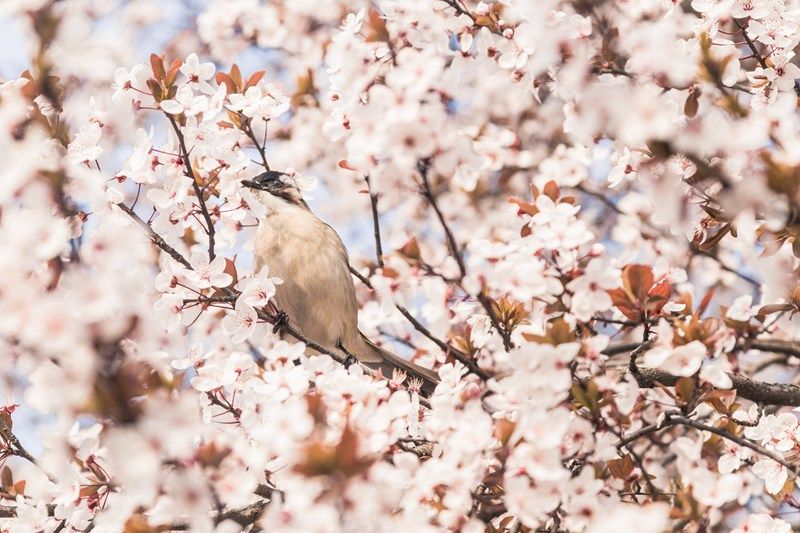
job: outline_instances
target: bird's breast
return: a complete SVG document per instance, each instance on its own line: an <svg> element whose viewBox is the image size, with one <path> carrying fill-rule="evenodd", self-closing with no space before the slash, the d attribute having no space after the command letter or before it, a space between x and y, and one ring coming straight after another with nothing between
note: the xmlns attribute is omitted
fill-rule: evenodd
<svg viewBox="0 0 800 533"><path fill-rule="evenodd" d="M357 333L357 306L345 248L335 231L309 212L300 209L287 212L283 211L269 214L259 226L255 246L255 265L257 270L266 265L269 269L270 275L280 277L284 282L277 287L276 303L289 314L290 318L308 338L327 346L335 346L337 342L348 340Z"/></svg>

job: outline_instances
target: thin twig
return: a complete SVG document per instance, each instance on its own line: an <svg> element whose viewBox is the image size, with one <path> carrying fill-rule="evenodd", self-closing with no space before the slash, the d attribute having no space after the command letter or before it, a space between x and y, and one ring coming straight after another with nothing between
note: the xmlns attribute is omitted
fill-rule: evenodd
<svg viewBox="0 0 800 533"><path fill-rule="evenodd" d="M260 145L254 133L250 124L247 124L247 127L243 130L253 143L254 146L259 153L262 160L262 164L268 172L271 170L266 157L264 145Z"/></svg>
<svg viewBox="0 0 800 533"><path fill-rule="evenodd" d="M1 416L0 418L0 436L6 443L9 452L13 455L17 456L26 460L35 466L46 475L51 482L56 483L56 479L39 464L35 457L32 456L22 444L11 428Z"/></svg>
<svg viewBox="0 0 800 533"><path fill-rule="evenodd" d="M178 139L182 157L186 168L186 175L191 178L194 192L199 204L202 214L207 226L206 231L209 240L208 247L209 262L215 258L215 228L201 191L200 186L194 172L186 145L184 136L172 115L166 114L169 121Z"/></svg>
<svg viewBox="0 0 800 533"><path fill-rule="evenodd" d="M757 60L759 64L763 69L767 69L768 65L760 52L759 52L754 43L750 38L745 28L739 20L733 17L734 22L739 29L741 33L752 53L753 57Z"/></svg>
<svg viewBox="0 0 800 533"><path fill-rule="evenodd" d="M704 424L696 420L680 416L669 418L665 426L682 425L694 428L699 430L706 431L731 441L739 445L750 449L764 456L769 458L785 467L796 476L800 475L800 466L794 464L788 461L771 451L748 440L732 434L719 428Z"/></svg>
<svg viewBox="0 0 800 533"><path fill-rule="evenodd" d="M745 281L756 287L760 287L760 282L751 276L739 271L735 268L728 265L713 253L703 250L690 244L688 252L694 256L702 256L714 260L722 270L733 274ZM601 192L592 189L583 184L578 184L574 189L598 200L616 214L622 216L632 216L632 214L624 211L610 198ZM669 238L669 234L659 227L649 221L640 218L643 225L660 235Z"/></svg>
<svg viewBox="0 0 800 533"><path fill-rule="evenodd" d="M137 223L138 225L144 229L148 236L153 242L157 246L176 261L188 269L192 269L191 265L178 251L173 248L157 233L153 230L151 226L140 217L133 210L123 203L115 204L118 207Z"/></svg>
<svg viewBox="0 0 800 533"><path fill-rule="evenodd" d="M426 160L422 160L418 165L418 170L420 174L423 186L422 192L426 199L433 209L445 233L448 246L453 257L456 261L459 269L461 278L465 278L467 271L460 249L452 232L442 212L439 207L435 196L432 191L428 176L430 163Z"/></svg>
<svg viewBox="0 0 800 533"><path fill-rule="evenodd" d="M24 459L37 466L38 466L38 462L25 448L2 417L0 417L0 436L6 441L10 453Z"/></svg>
<svg viewBox="0 0 800 533"><path fill-rule="evenodd" d="M374 236L376 250L376 258L378 265L381 269L384 268L383 250L382 247L378 207L378 195L372 191L370 179L368 173L365 177L367 188L370 199L373 222Z"/></svg>
<svg viewBox="0 0 800 533"><path fill-rule="evenodd" d="M461 5L458 0L441 0L446 4L454 9L458 15L464 15L468 17L472 20L473 24L478 24L475 16Z"/></svg>
<svg viewBox="0 0 800 533"><path fill-rule="evenodd" d="M407 308L399 304L395 303L395 307L412 325L416 330L435 344L446 354L450 354L457 360L466 366L470 372L474 373L482 379L487 380L489 376L485 373L469 355L437 338L417 319L413 315ZM371 289L374 289L369 279L360 274L357 270L350 266L350 272L366 286Z"/></svg>
<svg viewBox="0 0 800 533"><path fill-rule="evenodd" d="M418 171L420 175L422 183L422 192L424 196L433 209L443 229L451 256L455 259L460 272L459 283L466 277L467 271L460 248L440 208L430 185L429 177L430 161L426 159L418 161ZM493 307L490 299L486 293L482 292L477 295L477 298L487 314L494 328L498 332L502 339L504 347L507 352L511 350L514 346L509 333L503 326Z"/></svg>

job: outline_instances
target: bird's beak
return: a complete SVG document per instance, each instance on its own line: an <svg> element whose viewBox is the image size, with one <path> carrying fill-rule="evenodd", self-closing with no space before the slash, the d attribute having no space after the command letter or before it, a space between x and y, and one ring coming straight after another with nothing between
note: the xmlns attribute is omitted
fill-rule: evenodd
<svg viewBox="0 0 800 533"><path fill-rule="evenodd" d="M245 187L257 189L261 189L261 187L255 182L251 180L242 180L241 183Z"/></svg>

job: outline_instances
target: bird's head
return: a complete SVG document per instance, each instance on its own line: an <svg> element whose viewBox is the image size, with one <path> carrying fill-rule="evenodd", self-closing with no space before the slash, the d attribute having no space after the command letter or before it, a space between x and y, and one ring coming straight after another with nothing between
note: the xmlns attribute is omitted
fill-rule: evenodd
<svg viewBox="0 0 800 533"><path fill-rule="evenodd" d="M241 184L252 189L265 192L271 197L278 201L284 202L301 207L307 207L300 191L294 184L290 176L285 173L278 171L270 170L260 174L249 180L242 180Z"/></svg>

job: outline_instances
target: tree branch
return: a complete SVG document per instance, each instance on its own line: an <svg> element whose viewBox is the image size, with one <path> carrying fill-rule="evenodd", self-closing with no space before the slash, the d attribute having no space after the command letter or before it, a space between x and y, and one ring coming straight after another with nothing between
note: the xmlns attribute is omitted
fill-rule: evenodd
<svg viewBox="0 0 800 533"><path fill-rule="evenodd" d="M800 406L800 387L789 384L770 383L757 381L740 374L728 374L732 382L732 389L737 391L738 396L761 404L788 406ZM662 370L638 367L635 361L636 357L651 348L649 343L633 344L626 343L614 346L610 346L602 352L607 355L614 355L632 350L630 354L629 371L633 374L641 388L653 388L658 384L669 386L674 386L680 378ZM786 341L755 340L749 347L769 351L776 348L792 355L798 355L800 348L797 343Z"/></svg>
<svg viewBox="0 0 800 533"><path fill-rule="evenodd" d="M757 381L739 374L728 374L732 382L732 389L737 391L738 397L747 399L762 404L786 406L800 406L800 387L789 384L770 383ZM641 388L653 388L657 382L667 386L674 386L679 378L661 370L656 369L640 368L640 378L636 380Z"/></svg>
<svg viewBox="0 0 800 533"><path fill-rule="evenodd" d="M800 475L800 465L793 464L775 453L749 440L738 436L719 428L705 424L697 420L683 416L667 413L666 417L660 425L652 424L623 437L617 445L618 448L625 447L629 449L629 444L645 435L671 427L680 425L700 430L709 432L744 447L751 449L757 453L777 462L785 467L796 476Z"/></svg>
<svg viewBox="0 0 800 533"><path fill-rule="evenodd" d="M231 520L242 526L250 525L256 522L260 517L264 508L268 502L264 500L260 500L242 507L230 509L214 513L210 516L212 520L216 525L226 520ZM17 517L17 506L0 505L0 518L13 518ZM191 524L187 521L180 521L167 525L169 531L186 531L191 529ZM47 504L47 515L53 518L56 506L53 504ZM265 492L261 490L264 485L260 485L257 491L258 495L264 497Z"/></svg>
<svg viewBox="0 0 800 533"><path fill-rule="evenodd" d="M740 31L744 39L751 51L753 56L759 64L763 69L767 69L768 66L762 55L758 50L753 42L747 33L745 28L739 20L735 18L732 19Z"/></svg>
<svg viewBox="0 0 800 533"><path fill-rule="evenodd" d="M747 439L739 437L716 427L706 425L696 420L679 416L669 418L668 425L682 425L709 432L731 441L739 445L750 449L777 462L785 467L796 476L800 473L800 466L791 463L778 455L755 443Z"/></svg>
<svg viewBox="0 0 800 533"><path fill-rule="evenodd" d="M441 0L446 4L451 7L456 11L457 15L464 15L468 17L472 20L473 24L477 24L475 16L459 3L459 0Z"/></svg>

